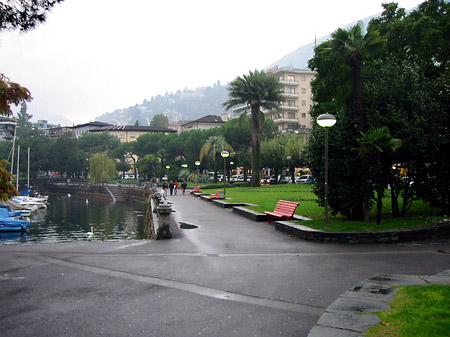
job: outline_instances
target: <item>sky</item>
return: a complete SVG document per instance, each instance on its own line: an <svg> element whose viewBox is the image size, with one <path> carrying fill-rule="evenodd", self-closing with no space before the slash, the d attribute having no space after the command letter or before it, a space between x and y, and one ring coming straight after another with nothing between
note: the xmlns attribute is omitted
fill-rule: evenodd
<svg viewBox="0 0 450 337"><path fill-rule="evenodd" d="M51 123L66 125L86 123L105 113L139 104L153 96L184 89L211 86L218 81L224 84L255 69L262 69L298 48L351 23L382 11L381 0L220 0L126 0L65 0L49 12L45 23L26 33L16 31L0 33L0 71L12 81L19 83L31 91L34 100L28 104L28 113L34 116L32 120L47 119ZM400 7L410 9L423 2L414 0L397 0Z"/></svg>

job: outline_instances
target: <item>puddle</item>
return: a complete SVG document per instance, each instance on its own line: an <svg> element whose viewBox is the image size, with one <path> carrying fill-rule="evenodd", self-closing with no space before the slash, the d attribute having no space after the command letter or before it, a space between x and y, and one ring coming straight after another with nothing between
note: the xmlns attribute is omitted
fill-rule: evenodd
<svg viewBox="0 0 450 337"><path fill-rule="evenodd" d="M182 229L195 229L199 227L196 225L191 224L184 222L179 222L179 227Z"/></svg>

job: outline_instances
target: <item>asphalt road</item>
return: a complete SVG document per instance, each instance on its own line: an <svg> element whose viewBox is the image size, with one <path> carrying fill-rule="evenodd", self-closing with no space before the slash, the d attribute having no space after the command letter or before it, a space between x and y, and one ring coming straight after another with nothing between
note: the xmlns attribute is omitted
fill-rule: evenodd
<svg viewBox="0 0 450 337"><path fill-rule="evenodd" d="M324 244L303 241L274 230L272 226L265 223L257 223L189 195L178 195L169 198L175 209L172 226L179 221L197 225L196 229L173 229L175 235L172 240L104 242L77 242L73 243L0 245L0 336L246 336L306 336L323 312L337 297L357 283L377 273L398 274L433 274L450 268L450 254L439 253L450 249L450 240L396 244L376 244L364 245Z"/></svg>

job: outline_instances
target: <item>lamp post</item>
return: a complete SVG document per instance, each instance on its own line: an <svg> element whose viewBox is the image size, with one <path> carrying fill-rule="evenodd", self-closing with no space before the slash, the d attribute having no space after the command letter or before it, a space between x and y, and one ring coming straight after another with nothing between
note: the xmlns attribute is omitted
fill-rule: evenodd
<svg viewBox="0 0 450 337"><path fill-rule="evenodd" d="M286 158L288 162L288 173L291 177L292 180L292 176L290 166L290 162L292 158L291 156L287 156ZM292 182L293 184L293 181Z"/></svg>
<svg viewBox="0 0 450 337"><path fill-rule="evenodd" d="M324 201L325 213L324 226L327 227L328 225L328 128L333 126L336 122L336 117L331 114L323 114L318 116L316 121L319 126L325 128L325 197Z"/></svg>
<svg viewBox="0 0 450 337"><path fill-rule="evenodd" d="M169 181L169 177L168 176L170 168L170 165L166 165L167 173L167 181Z"/></svg>
<svg viewBox="0 0 450 337"><path fill-rule="evenodd" d="M201 163L201 162L197 160L196 162L195 160L195 164L197 168L197 182L198 184L199 170L199 166Z"/></svg>
<svg viewBox="0 0 450 337"><path fill-rule="evenodd" d="M229 180L232 181L232 179L231 179L233 175L233 169L234 161L230 161L230 171Z"/></svg>
<svg viewBox="0 0 450 337"><path fill-rule="evenodd" d="M184 172L183 173L185 178L182 180L187 180L188 176L188 172L187 170L188 164L185 163L180 166L182 167Z"/></svg>
<svg viewBox="0 0 450 337"><path fill-rule="evenodd" d="M230 156L230 153L227 151L223 151L222 150L221 155L224 159L224 172L223 176L224 184L224 197L225 199L226 191L226 158Z"/></svg>

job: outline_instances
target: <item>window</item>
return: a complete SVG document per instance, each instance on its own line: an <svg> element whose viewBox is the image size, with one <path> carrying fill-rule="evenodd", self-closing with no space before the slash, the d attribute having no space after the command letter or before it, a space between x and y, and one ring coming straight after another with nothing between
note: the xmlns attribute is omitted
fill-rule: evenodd
<svg viewBox="0 0 450 337"><path fill-rule="evenodd" d="M301 125L301 128L304 128L302 129L306 128L306 125Z"/></svg>
<svg viewBox="0 0 450 337"><path fill-rule="evenodd" d="M302 113L301 116L302 118L306 118L306 113Z"/></svg>
<svg viewBox="0 0 450 337"><path fill-rule="evenodd" d="M288 116L289 119L295 119L295 113L289 113Z"/></svg>
<svg viewBox="0 0 450 337"><path fill-rule="evenodd" d="M289 87L288 90L288 94L295 94L295 88Z"/></svg>
<svg viewBox="0 0 450 337"><path fill-rule="evenodd" d="M302 100L301 103L302 106L306 106L306 100Z"/></svg>
<svg viewBox="0 0 450 337"><path fill-rule="evenodd" d="M301 88L301 92L302 94L306 94L306 88Z"/></svg>
<svg viewBox="0 0 450 337"><path fill-rule="evenodd" d="M301 81L306 81L306 76L301 76Z"/></svg>
<svg viewBox="0 0 450 337"><path fill-rule="evenodd" d="M288 100L288 102L287 100L288 106L293 107L295 106L295 100Z"/></svg>
<svg viewBox="0 0 450 337"><path fill-rule="evenodd" d="M130 139L135 139L137 137L134 135L130 135Z"/></svg>
<svg viewBox="0 0 450 337"><path fill-rule="evenodd" d="M295 76L293 75L289 75L287 76L288 80L288 81L293 82L295 81Z"/></svg>

